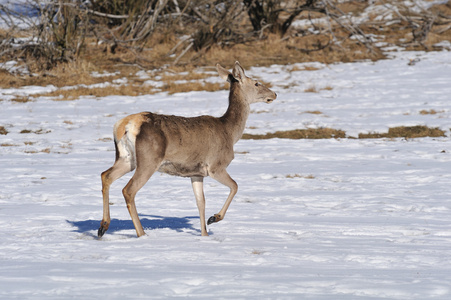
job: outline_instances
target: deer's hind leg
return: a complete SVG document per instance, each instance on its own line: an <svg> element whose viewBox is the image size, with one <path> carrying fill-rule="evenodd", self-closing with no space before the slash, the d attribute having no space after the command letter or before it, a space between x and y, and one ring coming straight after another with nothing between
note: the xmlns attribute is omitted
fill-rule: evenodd
<svg viewBox="0 0 451 300"><path fill-rule="evenodd" d="M138 191L141 189L154 173L157 169L157 167L149 167L147 168L138 166L133 176L128 183L124 188L122 192L125 199L126 205L134 225L138 237L145 235L142 225L139 218L135 203L135 197Z"/></svg>
<svg viewBox="0 0 451 300"><path fill-rule="evenodd" d="M112 167L105 171L101 174L102 184L103 206L103 218L101 222L100 227L98 230L98 237L102 237L108 229L110 224L109 197L109 191L110 187L113 182L134 169L134 167L130 161L121 157L117 157L116 161Z"/></svg>
<svg viewBox="0 0 451 300"><path fill-rule="evenodd" d="M138 215L135 203L135 197L137 193L146 183L150 178L158 169L163 161L166 145L164 137L160 135L152 134L148 127L145 126L141 128L141 132L136 139L136 170L133 176L123 190L123 194L138 237L145 235L143 228Z"/></svg>

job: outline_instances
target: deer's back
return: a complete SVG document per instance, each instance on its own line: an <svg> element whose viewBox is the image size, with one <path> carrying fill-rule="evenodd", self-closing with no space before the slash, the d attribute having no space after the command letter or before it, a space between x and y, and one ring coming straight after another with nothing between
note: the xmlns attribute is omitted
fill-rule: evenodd
<svg viewBox="0 0 451 300"><path fill-rule="evenodd" d="M219 168L226 168L233 159L233 141L228 135L227 131L220 119L210 116L186 117L156 114L148 112L144 112L136 115L127 121L128 123L133 122L139 123L139 132L136 137L138 143L149 152L156 148L161 149L163 158L159 171L168 174L188 177L193 176L205 176ZM137 125L127 127L136 128Z"/></svg>

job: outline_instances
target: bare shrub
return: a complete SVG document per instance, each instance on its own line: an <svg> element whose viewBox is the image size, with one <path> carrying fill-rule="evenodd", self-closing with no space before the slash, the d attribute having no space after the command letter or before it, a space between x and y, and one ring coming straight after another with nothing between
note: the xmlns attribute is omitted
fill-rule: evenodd
<svg viewBox="0 0 451 300"><path fill-rule="evenodd" d="M109 19L109 20L114 20L117 26L110 30L111 36L115 42L126 43L141 44L152 35L156 28L159 16L166 7L169 0L143 0L121 1L116 1L111 2L103 1L94 1L95 7L99 6L101 9L102 7L109 13L103 15ZM114 15L118 12L122 12L124 15ZM111 21L110 21L109 26L115 24Z"/></svg>
<svg viewBox="0 0 451 300"><path fill-rule="evenodd" d="M3 20L7 19L8 30L5 35L8 42L2 41L2 56L7 55L11 57L23 59L25 62L34 61L33 65L27 65L32 69L47 70L52 68L60 62L66 62L74 59L79 56L84 45L86 35L89 30L88 16L81 0L73 1L67 0L51 1L29 0L24 3L20 10L16 10L3 6L0 7L0 13L4 14ZM22 34L27 37L20 39L16 38Z"/></svg>
<svg viewBox="0 0 451 300"><path fill-rule="evenodd" d="M178 53L174 62L176 63L191 49L198 53L192 57L194 61L214 46L218 46L223 47L251 41L253 39L252 34L247 34L242 25L244 7L241 1L231 0L222 1L220 0L202 0L200 1L188 1L187 5L184 10L193 17L187 21L190 30L186 36L171 50L170 54Z"/></svg>
<svg viewBox="0 0 451 300"><path fill-rule="evenodd" d="M260 31L269 28L269 31L273 33L278 33L282 36L287 32L292 23L298 15L305 11L325 13L325 10L322 1L314 0L302 0L284 1L262 0L244 0L243 2L246 7L249 18L255 31Z"/></svg>
<svg viewBox="0 0 451 300"><path fill-rule="evenodd" d="M271 0L96 0L89 1L74 0L24 0L22 6L0 5L0 17L7 26L6 30L0 30L0 60L12 59L25 61L30 70L48 70L60 64L76 60L82 56L83 50L87 47L103 49L109 55L117 55L111 60L123 64L133 64L140 68L153 68L165 65L202 64L208 61L205 56L223 59L224 53L237 59L243 50L251 52L244 58L254 61L256 51L260 59L259 64L282 63L317 60L327 63L337 61L353 61L366 58L376 59L382 57L380 45L374 44L376 40L408 47L431 49L438 42L444 39L451 41L451 3L441 4L426 8L414 1L300 0L277 1ZM370 5L385 8L382 13L390 16L385 19L378 14L365 11ZM97 59L106 55L97 53L90 58ZM214 55L210 55L211 48L216 51Z"/></svg>

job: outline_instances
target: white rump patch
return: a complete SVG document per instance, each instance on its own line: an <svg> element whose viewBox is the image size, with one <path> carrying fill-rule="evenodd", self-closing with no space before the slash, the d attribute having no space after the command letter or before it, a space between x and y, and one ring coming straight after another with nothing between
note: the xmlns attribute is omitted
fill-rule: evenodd
<svg viewBox="0 0 451 300"><path fill-rule="evenodd" d="M136 166L136 156L135 147L136 137L140 131L140 127L136 126L136 124L132 121L125 126L125 134L120 140L116 141L120 157L130 164L130 165L133 170ZM114 130L114 135L116 140L116 129L119 123L116 123Z"/></svg>

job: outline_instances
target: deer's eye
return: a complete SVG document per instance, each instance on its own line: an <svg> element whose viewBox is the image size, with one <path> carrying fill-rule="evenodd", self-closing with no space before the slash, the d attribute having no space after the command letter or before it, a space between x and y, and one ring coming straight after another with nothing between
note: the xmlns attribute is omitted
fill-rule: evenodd
<svg viewBox="0 0 451 300"><path fill-rule="evenodd" d="M255 82L255 86L258 87L259 85L258 81L256 84Z"/></svg>

